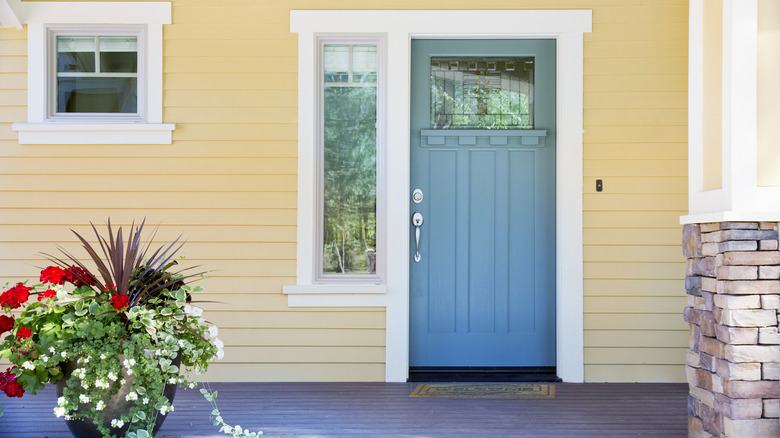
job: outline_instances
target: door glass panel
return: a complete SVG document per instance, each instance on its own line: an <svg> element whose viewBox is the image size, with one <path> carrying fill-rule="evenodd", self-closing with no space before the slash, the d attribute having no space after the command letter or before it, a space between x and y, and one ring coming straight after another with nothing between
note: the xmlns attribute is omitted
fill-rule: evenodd
<svg viewBox="0 0 780 438"><path fill-rule="evenodd" d="M323 165L323 274L376 274L376 247L377 127L377 58L375 45L325 45L323 56L323 144L324 148Z"/></svg>
<svg viewBox="0 0 780 438"><path fill-rule="evenodd" d="M431 57L431 128L438 129L531 129L534 125L533 115L534 99L534 57Z"/></svg>

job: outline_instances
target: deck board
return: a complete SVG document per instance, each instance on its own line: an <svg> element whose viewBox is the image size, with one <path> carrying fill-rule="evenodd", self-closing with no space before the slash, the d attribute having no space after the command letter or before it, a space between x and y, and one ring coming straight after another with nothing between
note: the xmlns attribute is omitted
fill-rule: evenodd
<svg viewBox="0 0 780 438"><path fill-rule="evenodd" d="M264 431L266 437L478 437L687 437L687 384L556 384L556 399L409 398L417 383L212 383L212 389L219 391L218 403L226 422ZM0 437L29 438L64 438L70 436L65 424L51 413L57 398L50 387L34 396L3 400L5 415L0 418ZM158 433L158 438L205 437L225 437L207 420L211 408L197 390L178 390L174 410Z"/></svg>

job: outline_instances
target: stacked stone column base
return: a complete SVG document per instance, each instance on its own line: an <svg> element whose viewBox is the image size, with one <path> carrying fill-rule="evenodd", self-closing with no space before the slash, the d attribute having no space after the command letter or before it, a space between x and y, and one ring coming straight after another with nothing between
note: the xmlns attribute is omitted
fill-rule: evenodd
<svg viewBox="0 0 780 438"><path fill-rule="evenodd" d="M690 344L686 359L689 388L688 410L689 418L689 437L718 437L743 438L780 437L780 337L778 333L778 311L780 307L780 253L778 249L778 223L751 222L745 223L724 222L686 225L683 232L684 255L687 259L686 287L689 300L683 314L690 327Z"/></svg>

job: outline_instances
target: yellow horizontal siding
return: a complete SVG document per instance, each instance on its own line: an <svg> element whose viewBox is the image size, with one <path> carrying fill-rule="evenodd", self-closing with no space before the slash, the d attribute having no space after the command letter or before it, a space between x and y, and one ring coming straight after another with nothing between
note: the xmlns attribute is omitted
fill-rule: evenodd
<svg viewBox="0 0 780 438"><path fill-rule="evenodd" d="M287 363L218 363L211 364L209 371L204 376L195 376L194 380L207 381L242 382L324 382L331 381L335 382L352 381L384 381L384 363L327 363L317 362L293 364Z"/></svg>
<svg viewBox="0 0 780 438"><path fill-rule="evenodd" d="M681 253L679 216L687 212L687 38L688 4L683 1L643 1L640 5L594 10L594 32L585 36L584 67L584 192L583 196L584 282L585 373L587 381L685 381L683 367L688 328L680 313L687 302L684 291L685 264ZM603 180L603 192L595 192L595 179Z"/></svg>
<svg viewBox="0 0 780 438"><path fill-rule="evenodd" d="M56 242L79 251L68 227L89 234L88 221L102 223L109 215L122 225L147 216L151 224L161 223L159 242L169 242L181 232L189 241L184 251L189 261L215 272L201 283L207 290L198 296L210 317L223 328L219 336L227 342L226 361L214 364L206 380L255 380L384 380L385 312L379 308L289 308L281 287L295 282L297 195L297 36L289 32L289 9L366 9L364 0L258 2L254 0L230 0L216 6L212 0L173 0L173 24L164 26L164 121L177 124L172 145L19 145L9 123L26 120L26 31L0 28L0 282L37 274L33 266L45 263L38 252L54 252ZM495 0L488 5L475 5L471 0L393 1L367 6L385 9L515 9L575 8L593 10L593 32L584 36L584 208L585 378L590 381L682 381L686 323L682 320L684 263L679 250L680 228L677 218L687 210L687 0ZM604 192L595 192L595 179L603 179Z"/></svg>
<svg viewBox="0 0 780 438"><path fill-rule="evenodd" d="M584 295L589 296L612 297L610 296L623 297L635 296L658 297L664 297L669 296L676 297L680 297L680 290L685 287L683 279L674 279L668 280L653 278L655 279L619 279L609 278L607 279L584 279Z"/></svg>
<svg viewBox="0 0 780 438"><path fill-rule="evenodd" d="M679 364L667 365L630 365L626 364L614 365L601 365L585 365L585 372L591 382L608 382L623 383L646 382L654 383L677 382L686 382L685 368Z"/></svg>
<svg viewBox="0 0 780 438"><path fill-rule="evenodd" d="M585 333L585 341L593 347L619 347L626 348L643 347L654 348L665 347L671 345L678 348L687 348L688 344L688 334L687 330L681 330L675 331L671 330L657 331L627 330L622 331L608 330L591 330Z"/></svg>
<svg viewBox="0 0 780 438"><path fill-rule="evenodd" d="M688 330L688 324L682 319L681 312L670 314L630 313L584 313L584 323L586 330Z"/></svg>

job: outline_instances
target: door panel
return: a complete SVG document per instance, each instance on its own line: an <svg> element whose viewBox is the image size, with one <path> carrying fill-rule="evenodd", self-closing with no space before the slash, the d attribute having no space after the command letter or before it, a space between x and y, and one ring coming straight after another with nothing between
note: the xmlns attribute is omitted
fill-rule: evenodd
<svg viewBox="0 0 780 438"><path fill-rule="evenodd" d="M510 367L555 365L555 65L555 45L553 40L412 40L411 187L421 189L425 195L421 203L411 203L411 211L420 211L424 216L420 244L421 261L417 262L410 256L410 367L445 367L484 366ZM481 115L495 110L495 102L503 103L503 96L487 102L479 93L502 93L487 86L488 82L499 83L496 75L487 71L476 73L474 86L462 86L465 104L456 103L446 108L456 115L438 116L436 123L431 123L431 93L452 92L452 84L432 88L431 58L438 63L442 56L462 57L470 63L476 57L520 57L533 63L530 112L524 120L533 120L533 129L473 129L440 129L462 116L456 113L475 109ZM450 102L448 95L434 97L440 107ZM415 248L415 235L412 227L411 244ZM465 68L453 61L453 70ZM508 116L502 114L494 117L505 121Z"/></svg>

